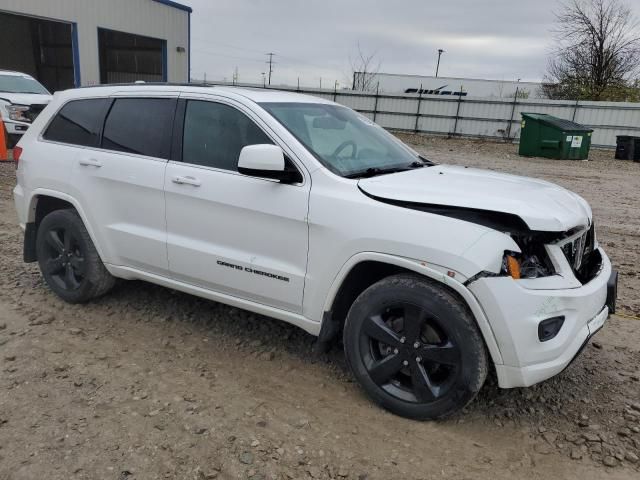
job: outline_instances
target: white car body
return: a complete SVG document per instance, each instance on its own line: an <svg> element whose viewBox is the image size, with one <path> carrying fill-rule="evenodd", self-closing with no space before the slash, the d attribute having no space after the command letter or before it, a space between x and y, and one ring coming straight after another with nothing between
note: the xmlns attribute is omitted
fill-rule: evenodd
<svg viewBox="0 0 640 480"><path fill-rule="evenodd" d="M44 107L51 101L52 96L31 76L20 72L0 70L0 77L20 77L33 82L46 93L29 93L9 91L4 91L0 86L0 116L4 124L6 131L12 138L17 139L24 134L32 123L31 118L40 113ZM26 116L20 111L16 111L16 109L26 109ZM28 114L31 110L33 115Z"/></svg>
<svg viewBox="0 0 640 480"><path fill-rule="evenodd" d="M544 246L557 272L548 277L518 280L500 274L505 251L521 252L512 236L481 224L401 206L396 202L460 207L507 213L520 217L531 230L546 232L574 231L580 237L593 225L590 206L577 195L548 182L492 172L444 165L362 179L343 178L326 169L295 136L260 106L261 102L331 103L324 100L285 92L217 87L135 85L86 88L58 93L19 143L22 148L14 197L21 227L34 222L38 197L51 196L68 202L76 208L109 272L119 278L144 280L290 322L318 336L342 284L356 265L374 261L417 273L448 286L466 302L484 338L502 388L528 386L561 372L607 317L607 284L613 269L603 250L595 244L603 260L597 274L584 285L577 279L558 242ZM177 97L212 101L230 105L246 114L285 152L302 175L303 181L289 185L228 171L95 148L84 148L44 140L41 134L54 114L70 99L110 97ZM538 325L543 319L564 315L565 321L557 337L545 342L538 340Z"/></svg>

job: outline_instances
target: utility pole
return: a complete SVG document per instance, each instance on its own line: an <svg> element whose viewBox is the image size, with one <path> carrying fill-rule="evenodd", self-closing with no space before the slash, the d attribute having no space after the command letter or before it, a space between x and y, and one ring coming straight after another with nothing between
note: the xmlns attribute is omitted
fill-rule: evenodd
<svg viewBox="0 0 640 480"><path fill-rule="evenodd" d="M437 78L438 76L440 61L442 53L446 52L442 49L438 49L438 57L436 70L435 77Z"/></svg>
<svg viewBox="0 0 640 480"><path fill-rule="evenodd" d="M269 65L268 74L268 85L271 85L271 77L273 72L273 68L272 67L274 62L273 61L273 57L275 54L271 52L269 53L265 54L269 56L268 64Z"/></svg>

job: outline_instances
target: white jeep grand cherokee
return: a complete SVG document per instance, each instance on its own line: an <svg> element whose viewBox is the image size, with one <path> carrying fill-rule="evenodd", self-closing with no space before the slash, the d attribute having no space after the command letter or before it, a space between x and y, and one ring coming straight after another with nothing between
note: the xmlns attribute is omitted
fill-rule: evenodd
<svg viewBox="0 0 640 480"><path fill-rule="evenodd" d="M14 193L20 224L25 229L24 260L38 261L46 283L67 302L85 302L108 291L117 279L141 279L287 321L318 337L323 345L341 337L349 367L372 400L400 415L417 419L437 418L459 410L474 398L493 364L501 388L529 386L562 372L614 309L617 276L596 239L590 207L580 196L544 181L455 166L437 165L425 159L365 117L345 107L317 98L269 90L147 84L85 88L59 93L29 129L16 149L17 183Z"/></svg>

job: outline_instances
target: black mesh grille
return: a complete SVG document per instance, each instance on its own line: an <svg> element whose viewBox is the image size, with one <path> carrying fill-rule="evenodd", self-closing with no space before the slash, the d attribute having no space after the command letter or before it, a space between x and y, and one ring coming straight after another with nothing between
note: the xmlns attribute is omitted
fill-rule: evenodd
<svg viewBox="0 0 640 480"><path fill-rule="evenodd" d="M602 259L595 247L595 227L593 222L591 226L583 235L566 244L562 248L563 252L576 276L583 284L588 282L598 274Z"/></svg>

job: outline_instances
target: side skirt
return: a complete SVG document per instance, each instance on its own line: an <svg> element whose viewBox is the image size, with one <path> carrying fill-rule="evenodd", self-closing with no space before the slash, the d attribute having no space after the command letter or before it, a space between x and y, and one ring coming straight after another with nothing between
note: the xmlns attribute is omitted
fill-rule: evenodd
<svg viewBox="0 0 640 480"><path fill-rule="evenodd" d="M127 267L105 264L105 266L110 273L116 277L130 280L137 279L142 280L221 303L287 322L304 330L311 335L318 336L320 332L320 322L313 321L301 315L254 302L189 284L154 274Z"/></svg>

